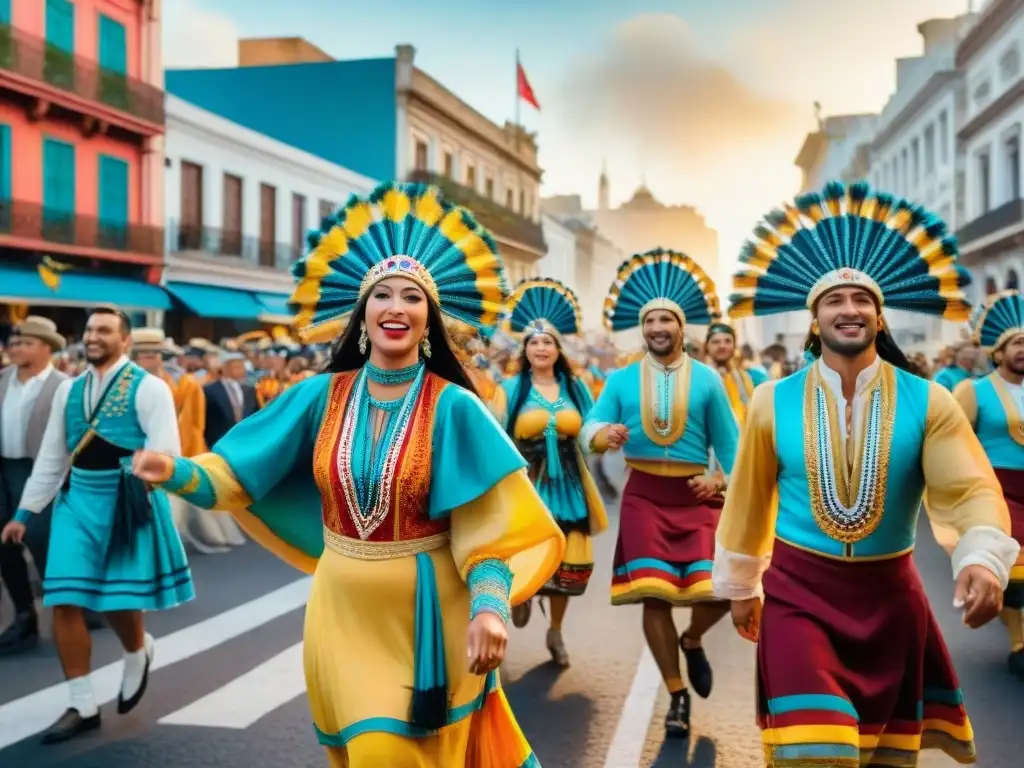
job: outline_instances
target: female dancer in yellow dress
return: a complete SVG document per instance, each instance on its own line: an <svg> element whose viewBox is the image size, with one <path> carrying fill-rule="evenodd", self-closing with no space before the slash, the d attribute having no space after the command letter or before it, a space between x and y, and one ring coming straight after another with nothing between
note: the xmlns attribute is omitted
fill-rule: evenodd
<svg viewBox="0 0 1024 768"><path fill-rule="evenodd" d="M509 302L509 326L513 333L522 335L523 346L518 375L500 383L491 406L528 462L530 476L568 541L565 559L550 582L538 593L549 598L551 616L546 645L554 661L562 667L570 666L561 630L570 597L583 595L593 570L592 537L609 527L603 501L576 441L583 421L594 404L587 387L574 375L562 345L562 338L580 331L580 311L575 294L560 282L549 279L530 279L519 284ZM530 600L515 607L512 616L515 626L524 627L530 616Z"/></svg>
<svg viewBox="0 0 1024 768"><path fill-rule="evenodd" d="M200 506L230 511L258 542L314 577L305 623L305 671L315 730L334 768L535 768L539 765L510 712L496 669L504 655L509 605L529 598L552 577L564 555L565 540L527 476L525 462L473 392L445 332L441 312L477 325L496 324L505 296L505 277L493 240L466 211L446 203L432 186L393 183L380 186L366 199L354 197L310 237L310 253L295 266L297 324L327 333L349 320L324 372L290 387L263 410L239 423L210 453L188 461L145 452L135 456L135 474Z"/></svg>

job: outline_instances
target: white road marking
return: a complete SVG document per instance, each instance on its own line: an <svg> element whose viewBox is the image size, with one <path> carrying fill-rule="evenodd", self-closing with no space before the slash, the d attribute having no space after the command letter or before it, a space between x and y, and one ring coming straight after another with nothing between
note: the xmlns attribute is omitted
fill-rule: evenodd
<svg viewBox="0 0 1024 768"><path fill-rule="evenodd" d="M158 639L152 669L157 670L200 654L303 606L308 598L312 578L306 577L198 623ZM68 706L67 684L59 683L0 706L0 750L48 728ZM101 705L116 699L121 684L122 664L120 660L94 671L91 678L97 704Z"/></svg>
<svg viewBox="0 0 1024 768"><path fill-rule="evenodd" d="M303 670L303 643L298 643L206 696L159 720L159 724L242 729L248 728L260 719L304 693L306 688Z"/></svg>
<svg viewBox="0 0 1024 768"><path fill-rule="evenodd" d="M635 768L639 765L654 712L656 702L662 686L661 676L650 650L645 646L638 663L636 673L622 710L619 723L614 734L603 768Z"/></svg>

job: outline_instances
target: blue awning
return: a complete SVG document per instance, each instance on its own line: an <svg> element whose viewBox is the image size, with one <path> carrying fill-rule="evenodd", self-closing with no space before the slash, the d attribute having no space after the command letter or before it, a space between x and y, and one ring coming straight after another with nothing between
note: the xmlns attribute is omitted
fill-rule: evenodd
<svg viewBox="0 0 1024 768"><path fill-rule="evenodd" d="M0 301L4 302L59 306L93 306L103 304L114 304L125 310L167 310L171 308L171 302L165 291L159 287L126 277L109 275L72 268L60 274L60 281L56 290L52 290L44 284L37 271L9 266L0 266Z"/></svg>
<svg viewBox="0 0 1024 768"><path fill-rule="evenodd" d="M169 282L166 287L169 292L189 309L195 315L208 318L241 319L257 320L267 312L250 292L231 288L175 282Z"/></svg>
<svg viewBox="0 0 1024 768"><path fill-rule="evenodd" d="M263 306L265 313L280 316L291 316L295 314L288 310L288 302L291 295L283 294L261 293L255 293L254 296L259 304Z"/></svg>

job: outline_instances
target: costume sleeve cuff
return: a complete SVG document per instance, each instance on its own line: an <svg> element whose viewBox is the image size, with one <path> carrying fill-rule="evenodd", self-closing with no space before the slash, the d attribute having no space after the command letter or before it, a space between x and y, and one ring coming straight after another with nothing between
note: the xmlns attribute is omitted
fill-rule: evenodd
<svg viewBox="0 0 1024 768"><path fill-rule="evenodd" d="M989 569L996 575L1003 590L1007 589L1011 571L1020 552L1020 545L1012 538L998 528L987 526L974 526L963 533L954 549L951 557L954 579L958 578L961 571L968 565L979 565Z"/></svg>
<svg viewBox="0 0 1024 768"><path fill-rule="evenodd" d="M467 583L471 598L471 619L484 612L490 612L499 616L506 624L510 617L510 603L509 599L513 578L512 572L504 561L493 559L486 559L474 565L468 574Z"/></svg>
<svg viewBox="0 0 1024 768"><path fill-rule="evenodd" d="M33 513L29 510L25 508L19 508L16 512L12 520L23 525L27 525Z"/></svg>
<svg viewBox="0 0 1024 768"><path fill-rule="evenodd" d="M594 445L595 438L599 437L599 433L610 425L609 423L599 422L595 423L586 424L580 432L579 441L581 448L585 454L603 453L607 447L606 445Z"/></svg>
<svg viewBox="0 0 1024 768"><path fill-rule="evenodd" d="M730 600L741 600L764 596L760 579L770 564L771 555L753 556L729 551L716 542L716 551L712 574L712 586L715 597Z"/></svg>

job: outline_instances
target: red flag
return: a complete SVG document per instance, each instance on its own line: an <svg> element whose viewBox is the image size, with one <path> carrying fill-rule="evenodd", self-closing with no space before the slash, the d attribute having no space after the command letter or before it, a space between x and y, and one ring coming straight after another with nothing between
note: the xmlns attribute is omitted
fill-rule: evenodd
<svg viewBox="0 0 1024 768"><path fill-rule="evenodd" d="M517 73L518 97L530 104L539 111L540 106L523 68L517 60Z"/></svg>

